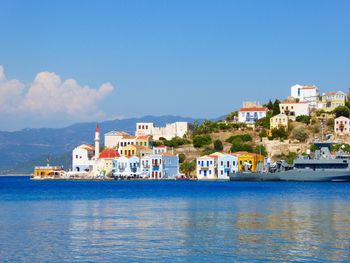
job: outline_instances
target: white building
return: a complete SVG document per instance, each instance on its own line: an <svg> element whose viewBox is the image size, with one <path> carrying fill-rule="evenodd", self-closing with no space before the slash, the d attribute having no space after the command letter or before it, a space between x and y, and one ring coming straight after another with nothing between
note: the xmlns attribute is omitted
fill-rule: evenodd
<svg viewBox="0 0 350 263"><path fill-rule="evenodd" d="M91 171L93 170L93 166L95 162L93 159L94 155L94 147L91 145L85 144L83 144L73 149L72 156L72 170L78 172L87 171Z"/></svg>
<svg viewBox="0 0 350 263"><path fill-rule="evenodd" d="M309 106L309 108L313 109L318 107L319 97L319 92L318 88L314 85L310 85L304 86L298 84L291 87L291 96L295 98L295 99L299 99L300 102L307 102Z"/></svg>
<svg viewBox="0 0 350 263"><path fill-rule="evenodd" d="M280 108L280 113L283 114L287 115L289 119L295 121L295 120L297 116L306 115L310 115L310 111L309 104L306 102L281 102L279 106Z"/></svg>
<svg viewBox="0 0 350 263"><path fill-rule="evenodd" d="M350 119L346 117L342 116L340 116L334 120L334 133L340 135L349 134L350 130Z"/></svg>
<svg viewBox="0 0 350 263"><path fill-rule="evenodd" d="M104 139L105 147L108 148L116 148L118 147L120 142L123 137L124 136L128 136L130 135L126 133L121 131L111 131L105 134L104 135Z"/></svg>
<svg viewBox="0 0 350 263"><path fill-rule="evenodd" d="M213 180L217 179L215 171L216 164L215 163L215 158L210 156L203 156L198 158L197 159L196 172L198 181L199 180Z"/></svg>
<svg viewBox="0 0 350 263"><path fill-rule="evenodd" d="M234 173L238 172L238 158L234 155L217 152L208 156L204 156L197 158L197 180L229 180L229 176Z"/></svg>
<svg viewBox="0 0 350 263"><path fill-rule="evenodd" d="M238 115L238 120L240 123L253 124L259 119L266 117L268 110L268 108L261 106L255 106L251 107L244 107L240 108Z"/></svg>
<svg viewBox="0 0 350 263"><path fill-rule="evenodd" d="M189 127L188 123L186 122L177 122L170 124L166 124L166 126L164 127L155 127L153 123L137 123L136 126L136 136L139 136L148 135L152 136L154 140L158 140L162 137L168 139L166 140L170 140L175 137L181 137L181 138L186 134L188 133Z"/></svg>

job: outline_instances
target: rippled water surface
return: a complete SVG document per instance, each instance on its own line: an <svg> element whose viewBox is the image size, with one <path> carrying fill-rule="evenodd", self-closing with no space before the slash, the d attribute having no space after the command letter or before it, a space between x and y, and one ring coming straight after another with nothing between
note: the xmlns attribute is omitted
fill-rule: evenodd
<svg viewBox="0 0 350 263"><path fill-rule="evenodd" d="M26 177L0 177L0 262L18 262L94 262L98 261L123 262L172 262L176 261L191 262L247 262L276 261L350 262L350 183L273 183L203 182L167 182L123 181L101 182L31 181Z"/></svg>

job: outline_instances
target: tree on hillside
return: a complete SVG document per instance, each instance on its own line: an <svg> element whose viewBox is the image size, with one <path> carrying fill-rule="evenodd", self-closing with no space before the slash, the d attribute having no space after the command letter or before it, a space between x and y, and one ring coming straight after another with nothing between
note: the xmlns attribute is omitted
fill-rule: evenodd
<svg viewBox="0 0 350 263"><path fill-rule="evenodd" d="M350 116L350 111L348 107L344 106L338 106L338 107L334 109L334 114L335 112L336 118L337 118L341 116L348 117Z"/></svg>
<svg viewBox="0 0 350 263"><path fill-rule="evenodd" d="M276 99L274 103L273 102L273 107L272 112L273 110L273 116L278 115L280 112L279 104L281 103L280 100Z"/></svg>
<svg viewBox="0 0 350 263"><path fill-rule="evenodd" d="M221 140L218 139L214 141L214 149L217 151L222 151L223 149L223 142L222 144Z"/></svg>
<svg viewBox="0 0 350 263"><path fill-rule="evenodd" d="M299 115L301 116L297 116L296 119L297 122L301 122L307 124L307 125L310 124L311 117L307 115Z"/></svg>
<svg viewBox="0 0 350 263"><path fill-rule="evenodd" d="M267 107L269 110L273 110L273 104L271 100L271 98L268 103L263 106Z"/></svg>
<svg viewBox="0 0 350 263"><path fill-rule="evenodd" d="M186 155L184 153L180 153L179 156L179 163L183 163L186 159Z"/></svg>

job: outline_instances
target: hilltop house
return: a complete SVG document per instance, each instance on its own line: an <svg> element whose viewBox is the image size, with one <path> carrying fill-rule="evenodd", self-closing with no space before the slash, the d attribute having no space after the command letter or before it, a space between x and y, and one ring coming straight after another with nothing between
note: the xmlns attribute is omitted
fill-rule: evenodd
<svg viewBox="0 0 350 263"><path fill-rule="evenodd" d="M285 114L281 113L277 115L270 118L270 130L274 129L278 129L282 127L283 128L286 130L288 129L288 116Z"/></svg>
<svg viewBox="0 0 350 263"><path fill-rule="evenodd" d="M291 87L291 96L300 101L298 102L306 102L311 110L318 107L319 96L319 92L318 88L314 85L309 85L303 86L298 84Z"/></svg>
<svg viewBox="0 0 350 263"><path fill-rule="evenodd" d="M340 91L336 92L329 92L322 94L321 105L323 110L328 111L333 111L336 107L341 106L345 106L345 104L347 96L344 92Z"/></svg>
<svg viewBox="0 0 350 263"><path fill-rule="evenodd" d="M281 102L279 106L280 108L280 113L288 116L291 120L295 121L295 120L297 116L306 115L310 115L309 104L306 102L291 102L283 101L285 102Z"/></svg>
<svg viewBox="0 0 350 263"><path fill-rule="evenodd" d="M238 121L242 123L251 124L255 124L255 122L259 119L266 117L268 110L266 107L257 105L256 103L250 103L252 102L248 103L250 104L244 103L242 108L240 108L238 115Z"/></svg>
<svg viewBox="0 0 350 263"><path fill-rule="evenodd" d="M339 135L343 135L348 134L350 133L350 119L346 117L342 116L340 116L334 120L334 133Z"/></svg>

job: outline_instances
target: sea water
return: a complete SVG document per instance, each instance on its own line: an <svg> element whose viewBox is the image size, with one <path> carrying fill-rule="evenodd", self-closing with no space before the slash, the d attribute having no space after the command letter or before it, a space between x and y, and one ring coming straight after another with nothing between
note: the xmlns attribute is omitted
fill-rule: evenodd
<svg viewBox="0 0 350 263"><path fill-rule="evenodd" d="M295 261L300 262L322 262L337 261L350 262L350 184L346 183L213 182L189 181L110 181L106 182L86 181L30 181L28 177L0 177L0 262L254 262L270 261L275 262Z"/></svg>

